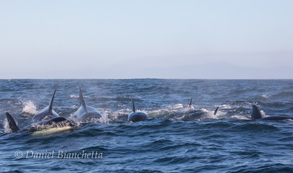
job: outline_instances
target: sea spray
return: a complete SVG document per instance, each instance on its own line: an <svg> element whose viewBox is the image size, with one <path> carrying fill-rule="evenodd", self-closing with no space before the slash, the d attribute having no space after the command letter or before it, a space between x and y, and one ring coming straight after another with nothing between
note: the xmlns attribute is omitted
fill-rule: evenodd
<svg viewBox="0 0 293 173"><path fill-rule="evenodd" d="M35 104L30 100L26 100L28 101L25 101L21 104L23 104L23 108L22 112L25 113L31 114L33 115L37 113L37 109Z"/></svg>

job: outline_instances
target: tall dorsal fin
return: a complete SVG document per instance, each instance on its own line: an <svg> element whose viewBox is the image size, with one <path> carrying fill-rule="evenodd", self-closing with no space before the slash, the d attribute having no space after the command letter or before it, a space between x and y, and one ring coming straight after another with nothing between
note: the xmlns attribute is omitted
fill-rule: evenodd
<svg viewBox="0 0 293 173"><path fill-rule="evenodd" d="M260 112L260 111L256 105L252 105L252 109L251 116L252 119L261 119L262 117L261 113Z"/></svg>
<svg viewBox="0 0 293 173"><path fill-rule="evenodd" d="M15 132L19 131L20 130L12 116L7 112L6 113L6 117L9 125L9 129L10 129L12 133Z"/></svg>
<svg viewBox="0 0 293 173"><path fill-rule="evenodd" d="M191 109L192 103L192 99L191 97L189 105L189 109Z"/></svg>
<svg viewBox="0 0 293 173"><path fill-rule="evenodd" d="M56 88L55 90L52 97L51 101L49 105L49 109L48 112L51 113L52 113L53 107L53 103L56 91Z"/></svg>
<svg viewBox="0 0 293 173"><path fill-rule="evenodd" d="M132 109L134 113L135 111L135 105L133 99L131 99L132 103Z"/></svg>
<svg viewBox="0 0 293 173"><path fill-rule="evenodd" d="M86 106L83 95L81 89L80 85L79 88L80 93L79 91L79 93L80 105L83 106L83 107L87 113L87 111Z"/></svg>
<svg viewBox="0 0 293 173"><path fill-rule="evenodd" d="M218 106L214 112L214 115L216 115L219 108Z"/></svg>

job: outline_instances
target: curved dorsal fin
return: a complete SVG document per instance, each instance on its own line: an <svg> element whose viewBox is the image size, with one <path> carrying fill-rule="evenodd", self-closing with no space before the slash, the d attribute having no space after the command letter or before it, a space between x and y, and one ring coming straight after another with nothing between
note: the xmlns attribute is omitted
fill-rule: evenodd
<svg viewBox="0 0 293 173"><path fill-rule="evenodd" d="M133 99L131 99L132 103L132 109L134 113L135 111L135 107Z"/></svg>
<svg viewBox="0 0 293 173"><path fill-rule="evenodd" d="M79 85L79 90L80 92L79 93L80 105L84 107L85 111L87 112L86 106L82 93L81 88Z"/></svg>
<svg viewBox="0 0 293 173"><path fill-rule="evenodd" d="M252 119L261 119L262 117L262 116L260 112L260 111L256 105L252 105L252 110L251 115Z"/></svg>
<svg viewBox="0 0 293 173"><path fill-rule="evenodd" d="M191 109L192 103L192 99L191 97L189 105L189 109Z"/></svg>
<svg viewBox="0 0 293 173"><path fill-rule="evenodd" d="M15 132L19 131L20 130L12 116L7 112L6 113L6 117L9 125L9 129L10 129L12 133Z"/></svg>
<svg viewBox="0 0 293 173"><path fill-rule="evenodd" d="M51 101L49 105L49 109L48 112L51 113L52 113L53 106L54 96L55 98L56 88L51 99Z"/></svg>

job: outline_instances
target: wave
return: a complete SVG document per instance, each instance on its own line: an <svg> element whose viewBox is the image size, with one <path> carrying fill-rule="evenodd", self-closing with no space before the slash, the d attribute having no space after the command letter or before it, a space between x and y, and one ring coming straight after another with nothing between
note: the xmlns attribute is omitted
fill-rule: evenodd
<svg viewBox="0 0 293 173"><path fill-rule="evenodd" d="M277 98L283 99L289 97L290 99L293 94L293 92L289 91L283 91L281 92L280 92L276 94L272 95L273 100L274 99L278 99Z"/></svg>

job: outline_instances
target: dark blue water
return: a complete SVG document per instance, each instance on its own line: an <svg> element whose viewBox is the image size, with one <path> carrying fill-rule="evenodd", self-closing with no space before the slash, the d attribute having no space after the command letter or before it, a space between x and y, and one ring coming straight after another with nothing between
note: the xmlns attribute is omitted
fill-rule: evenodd
<svg viewBox="0 0 293 173"><path fill-rule="evenodd" d="M293 80L184 80L134 79L132 80L0 80L0 124L5 118L5 112L10 112L16 119L20 127L28 125L30 119L37 111L47 106L55 88L57 90L53 109L61 116L68 117L76 111L79 105L78 94L78 84L82 87L87 105L97 108L105 118L102 123L94 123L84 124L72 129L51 133L44 133L36 134L26 131L4 134L5 128L1 127L0 138L0 172L52 172L56 171L65 172L293 172L293 121L260 121L250 120L251 105L256 104L265 116L293 116ZM143 122L133 123L127 123L127 116L131 109L131 97L135 101L137 109L146 112L151 119ZM190 97L193 97L193 107L189 110L188 105ZM213 111L219 106L218 115L213 115Z"/></svg>

